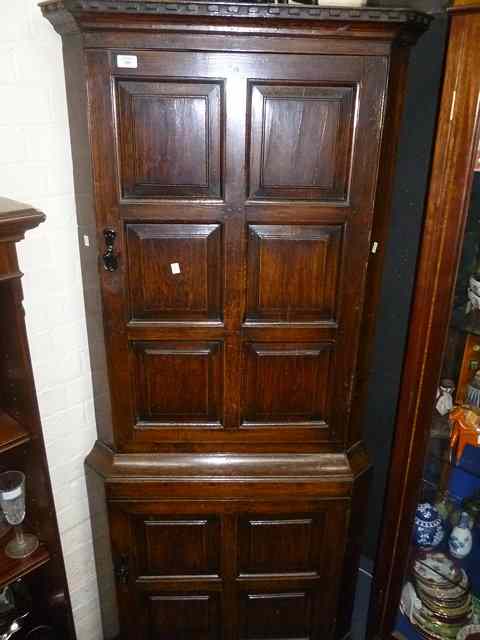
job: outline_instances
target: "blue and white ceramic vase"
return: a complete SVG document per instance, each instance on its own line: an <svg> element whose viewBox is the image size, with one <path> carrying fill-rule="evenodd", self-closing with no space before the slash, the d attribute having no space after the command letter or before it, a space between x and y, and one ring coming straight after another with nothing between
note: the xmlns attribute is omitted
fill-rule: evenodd
<svg viewBox="0 0 480 640"><path fill-rule="evenodd" d="M472 534L470 528L470 524L471 520L468 513L462 512L458 525L453 528L449 540L449 549L452 556L458 559L463 559L472 551Z"/></svg>
<svg viewBox="0 0 480 640"><path fill-rule="evenodd" d="M416 545L424 549L430 549L439 545L443 540L445 533L440 515L436 508L431 503L422 503L417 506L414 525L414 540Z"/></svg>

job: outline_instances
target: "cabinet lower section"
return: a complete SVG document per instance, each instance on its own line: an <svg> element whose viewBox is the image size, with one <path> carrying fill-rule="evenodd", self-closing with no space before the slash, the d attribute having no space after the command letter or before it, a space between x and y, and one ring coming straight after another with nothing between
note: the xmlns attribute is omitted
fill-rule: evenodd
<svg viewBox="0 0 480 640"><path fill-rule="evenodd" d="M259 640L276 639L289 640L326 639L345 634L336 624L344 573L352 577L355 541L361 530L351 521L353 488L367 467L363 454L356 457L357 470L345 454L245 455L117 455L98 443L87 461L87 465L102 606L106 638L116 636L117 618L122 640ZM342 597L341 608L348 610L351 604ZM112 598L115 582L117 606Z"/></svg>

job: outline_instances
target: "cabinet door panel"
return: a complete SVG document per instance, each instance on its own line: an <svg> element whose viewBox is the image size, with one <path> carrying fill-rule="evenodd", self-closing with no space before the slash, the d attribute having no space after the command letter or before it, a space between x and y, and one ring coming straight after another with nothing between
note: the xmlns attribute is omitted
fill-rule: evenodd
<svg viewBox="0 0 480 640"><path fill-rule="evenodd" d="M336 321L336 313L341 255L341 240L342 230L341 226L283 225L250 225L249 230L248 275L248 296L247 319L295 321Z"/></svg>
<svg viewBox="0 0 480 640"><path fill-rule="evenodd" d="M135 385L137 426L144 427L155 424L159 426L185 422L194 423L220 423L222 412L222 344L217 342L205 343L173 343L150 342L134 344L133 353L135 372Z"/></svg>
<svg viewBox="0 0 480 640"><path fill-rule="evenodd" d="M137 69L117 69L114 56L93 50L86 53L92 67L90 93L93 137L98 137L95 184L114 182L119 188L98 194L99 230L111 227L117 231L118 272L102 274L116 447L123 451L270 451L274 443L278 450L315 451L351 444L359 439L350 429L356 406L353 401L374 207L388 62L384 56L310 55L212 51L136 51ZM111 127L98 126L111 120L114 112L116 120Z"/></svg>
<svg viewBox="0 0 480 640"><path fill-rule="evenodd" d="M269 423L284 424L305 423L315 427L325 427L329 416L329 389L331 369L333 363L332 344L265 343L261 344L246 343L246 378L244 423L256 424Z"/></svg>
<svg viewBox="0 0 480 640"><path fill-rule="evenodd" d="M251 145L250 168L250 198L268 198L342 201L346 199L348 192L348 180L351 160L350 153L352 145L356 87L316 85L297 83L288 85L281 83L255 84L250 85L251 97Z"/></svg>
<svg viewBox="0 0 480 640"><path fill-rule="evenodd" d="M201 490L195 498L172 499L173 493L192 496L193 485L210 483L149 481L147 494L162 493L162 499L116 499L109 502L110 527L114 559L127 558L129 575L126 583L118 579L118 598L125 603L136 602L137 618L145 631L140 637L150 638L149 633L178 633L181 639L197 632L199 638L223 637L227 629L232 638L251 640L271 639L330 638L346 541L350 502L347 497L338 499L280 499L273 488L246 489L247 497L240 499L200 499L212 489ZM245 482L232 475L226 482L220 482L225 496L232 496L232 486ZM121 495L137 491L130 482L111 489ZM121 610L125 628L130 628L132 616ZM200 621L185 620L196 612ZM296 483L287 490L294 496ZM352 488L346 484L346 493Z"/></svg>
<svg viewBox="0 0 480 640"><path fill-rule="evenodd" d="M148 618L146 640L215 640L221 637L220 628L218 594L196 593L160 593L160 594L147 594L145 606Z"/></svg>
<svg viewBox="0 0 480 640"><path fill-rule="evenodd" d="M128 262L128 273L131 313L132 319L165 320L197 320L220 319L222 315L223 271L223 251L221 229L219 224L127 224Z"/></svg>
<svg viewBox="0 0 480 640"><path fill-rule="evenodd" d="M140 516L132 518L137 556L137 570L140 576L170 577L207 575L212 576L218 576L220 568L220 523L219 518L214 516L200 517L189 516L185 517L174 516L168 517Z"/></svg>
<svg viewBox="0 0 480 640"><path fill-rule="evenodd" d="M325 529L324 513L283 516L260 516L251 517L243 516L239 517L239 572L241 576L254 575L274 575L303 574L318 575L321 569L321 554Z"/></svg>
<svg viewBox="0 0 480 640"><path fill-rule="evenodd" d="M267 593L263 592L242 594L240 608L241 628L239 636L241 640L262 640L271 639L306 640L312 637L313 626L312 615L312 602L311 594L306 591L279 592L277 593Z"/></svg>
<svg viewBox="0 0 480 640"><path fill-rule="evenodd" d="M119 136L118 142L121 172L121 189L124 197L219 197L221 191L220 176L221 164L220 149L221 127L220 123L221 105L221 93L219 84L204 84L196 82L136 81L121 80L117 84L118 126Z"/></svg>

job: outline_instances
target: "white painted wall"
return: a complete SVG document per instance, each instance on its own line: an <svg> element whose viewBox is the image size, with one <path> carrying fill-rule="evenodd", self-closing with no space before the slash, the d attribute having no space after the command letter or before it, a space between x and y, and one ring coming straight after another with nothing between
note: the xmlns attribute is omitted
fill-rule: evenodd
<svg viewBox="0 0 480 640"><path fill-rule="evenodd" d="M0 0L0 195L29 203L47 213L47 222L27 234L26 240L19 244L20 265L24 273L25 311L36 384L73 607L78 640L100 640L102 636L89 516L83 467L83 459L94 443L96 432L77 240L72 166L60 37L42 16L35 0Z"/></svg>

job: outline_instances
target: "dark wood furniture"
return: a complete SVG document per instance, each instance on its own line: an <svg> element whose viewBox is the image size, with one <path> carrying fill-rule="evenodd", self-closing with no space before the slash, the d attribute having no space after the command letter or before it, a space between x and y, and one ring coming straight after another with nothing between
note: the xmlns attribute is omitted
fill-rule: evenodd
<svg viewBox="0 0 480 640"><path fill-rule="evenodd" d="M106 638L116 632L104 499L107 503L123 639L329 638L348 636L369 464L361 439L360 422L387 224L394 159L409 50L430 19L414 11L232 3L66 0L42 3L43 13L63 36L84 279L99 439L87 461Z"/></svg>
<svg viewBox="0 0 480 640"><path fill-rule="evenodd" d="M27 490L26 527L31 529L39 538L41 543L37 551L23 560L12 560L5 555L4 548L11 534L7 533L0 541L0 589L20 578L24 578L32 594L34 607L44 624L53 624L60 638L75 638L69 597L40 421L27 339L22 302L23 297L20 272L17 259L16 243L23 239L26 232L40 224L45 218L44 214L24 204L5 198L0 198L0 466L2 471L15 469L25 472Z"/></svg>
<svg viewBox="0 0 480 640"><path fill-rule="evenodd" d="M474 168L479 153L480 121L478 112L480 49L480 7L479 3L459 1L450 10L450 33L423 237L421 247L399 405L384 519L374 579L370 618L369 638L389 638L394 627L402 588L408 569L411 530L416 506L420 496L425 464L432 434L432 415L437 386L441 377L452 377L452 371L447 368L452 342L458 342L458 328L452 315L459 263L462 253ZM464 392L465 380L461 370L462 352L460 348L455 378L460 394ZM463 294L466 299L466 285Z"/></svg>

